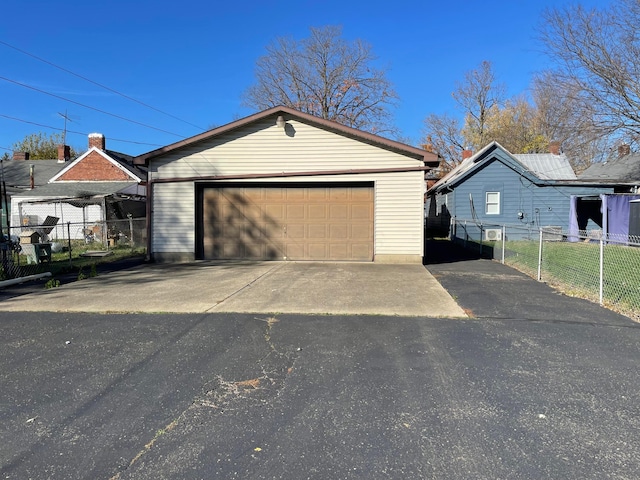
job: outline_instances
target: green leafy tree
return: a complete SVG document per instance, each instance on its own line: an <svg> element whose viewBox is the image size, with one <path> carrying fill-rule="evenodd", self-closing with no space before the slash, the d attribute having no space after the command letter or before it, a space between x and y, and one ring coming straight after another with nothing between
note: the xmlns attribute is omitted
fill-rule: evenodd
<svg viewBox="0 0 640 480"><path fill-rule="evenodd" d="M31 160L44 160L57 159L58 155L58 145L63 144L63 139L61 134L52 134L47 136L45 133L39 132L25 136L23 140L15 143L12 146L13 151L24 152L29 152ZM77 156L78 152L72 148L70 148L71 158Z"/></svg>
<svg viewBox="0 0 640 480"><path fill-rule="evenodd" d="M493 105L487 112L484 124L484 137L481 142L477 137L472 141L477 130L473 129L467 132L468 124L463 131L476 151L491 141L496 141L512 153L541 153L548 152L549 140L542 131L536 106L530 103L523 95L505 101L503 106Z"/></svg>

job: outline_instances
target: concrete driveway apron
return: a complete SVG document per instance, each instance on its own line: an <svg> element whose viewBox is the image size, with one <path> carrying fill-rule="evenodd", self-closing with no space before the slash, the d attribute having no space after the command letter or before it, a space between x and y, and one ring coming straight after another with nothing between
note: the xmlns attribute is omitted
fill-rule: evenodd
<svg viewBox="0 0 640 480"><path fill-rule="evenodd" d="M442 317L467 317L464 312L446 291L422 265L398 265L367 263L261 262L198 262L189 264L147 264L75 282L59 287L5 300L0 303L0 311L116 312L175 313L232 312L322 314L367 314Z"/></svg>

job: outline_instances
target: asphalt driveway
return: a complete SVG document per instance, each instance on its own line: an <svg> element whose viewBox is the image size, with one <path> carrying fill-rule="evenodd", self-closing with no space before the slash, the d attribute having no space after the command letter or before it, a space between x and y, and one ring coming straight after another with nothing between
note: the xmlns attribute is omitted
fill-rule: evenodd
<svg viewBox="0 0 640 480"><path fill-rule="evenodd" d="M466 317L465 313L432 275L421 265L391 265L368 263L258 262L198 262L189 264L143 264L130 268L67 284L48 290L42 288L29 294L4 299L0 304L0 311L110 312L115 313L190 313L223 312L330 314L364 314L441 317Z"/></svg>
<svg viewBox="0 0 640 480"><path fill-rule="evenodd" d="M548 321L520 319L456 319L415 317L224 314L215 313L180 315L0 312L0 476L4 479L90 479L135 480L224 478L229 479L368 479L449 478L635 479L640 477L640 383L636 369L640 359L640 328L620 317L617 324L566 322L567 311Z"/></svg>
<svg viewBox="0 0 640 480"><path fill-rule="evenodd" d="M466 257L458 251L440 251L442 243L430 247L427 267L470 317L306 315L277 313L109 314L74 312L0 312L0 477L10 479L34 478L122 480L228 478L257 479L543 478L556 479L640 479L640 375L640 325L590 302L558 294L550 288L496 262ZM269 276L268 271L244 290ZM19 298L46 298L37 293ZM304 282L293 275L291 283Z"/></svg>

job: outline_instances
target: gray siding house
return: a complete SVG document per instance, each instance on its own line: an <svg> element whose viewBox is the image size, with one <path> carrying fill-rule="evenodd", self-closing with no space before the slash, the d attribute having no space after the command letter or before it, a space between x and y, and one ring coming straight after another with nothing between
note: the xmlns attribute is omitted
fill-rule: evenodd
<svg viewBox="0 0 640 480"><path fill-rule="evenodd" d="M474 155L466 159L427 191L427 228L448 232L449 220L453 217L470 221L487 226L518 225L525 227L560 227L564 233L569 230L571 201L572 196L597 196L604 193L612 193L614 188L578 181L566 157L560 154L512 154L496 142L492 142ZM600 228L592 218L586 228Z"/></svg>
<svg viewBox="0 0 640 480"><path fill-rule="evenodd" d="M185 140L144 154L135 159L135 163L148 167L149 253L155 261L190 261L196 259L238 259L401 262L420 263L423 257L423 229L424 173L439 164L435 154L284 107L275 107Z"/></svg>

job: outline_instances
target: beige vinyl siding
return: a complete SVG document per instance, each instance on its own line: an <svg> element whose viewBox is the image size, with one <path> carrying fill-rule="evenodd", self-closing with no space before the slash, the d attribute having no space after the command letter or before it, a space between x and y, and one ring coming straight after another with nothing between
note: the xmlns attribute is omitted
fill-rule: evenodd
<svg viewBox="0 0 640 480"><path fill-rule="evenodd" d="M184 176L243 174L327 170L341 170L347 168L365 168L370 169L409 166L420 166L421 162L417 160L298 122L288 121L295 133L292 137L285 134L283 130L270 123L253 124L237 131L194 145L180 149L180 151L152 161L152 168L160 178Z"/></svg>
<svg viewBox="0 0 640 480"><path fill-rule="evenodd" d="M376 248L376 255L394 255L400 252L413 255L423 255L423 232L424 210L423 206L424 176L422 172L406 172L382 175L376 182L375 228Z"/></svg>
<svg viewBox="0 0 640 480"><path fill-rule="evenodd" d="M154 185L152 211L152 243L151 247L153 252L168 252L186 254L193 254L195 250L195 228L194 219L195 215L194 184L190 183L170 183Z"/></svg>
<svg viewBox="0 0 640 480"><path fill-rule="evenodd" d="M152 160L149 173L153 179L165 178L268 173L374 169L423 166L422 162L403 155L289 119L288 135L270 122L259 122L211 140L183 148L164 157ZM374 249L376 255L408 255L423 256L423 206L424 172L416 171L397 173L292 177L252 180L263 184L270 181L287 182L360 182L373 181L375 186ZM195 252L195 210L194 188L192 183L154 184L153 199L152 248L154 252Z"/></svg>

